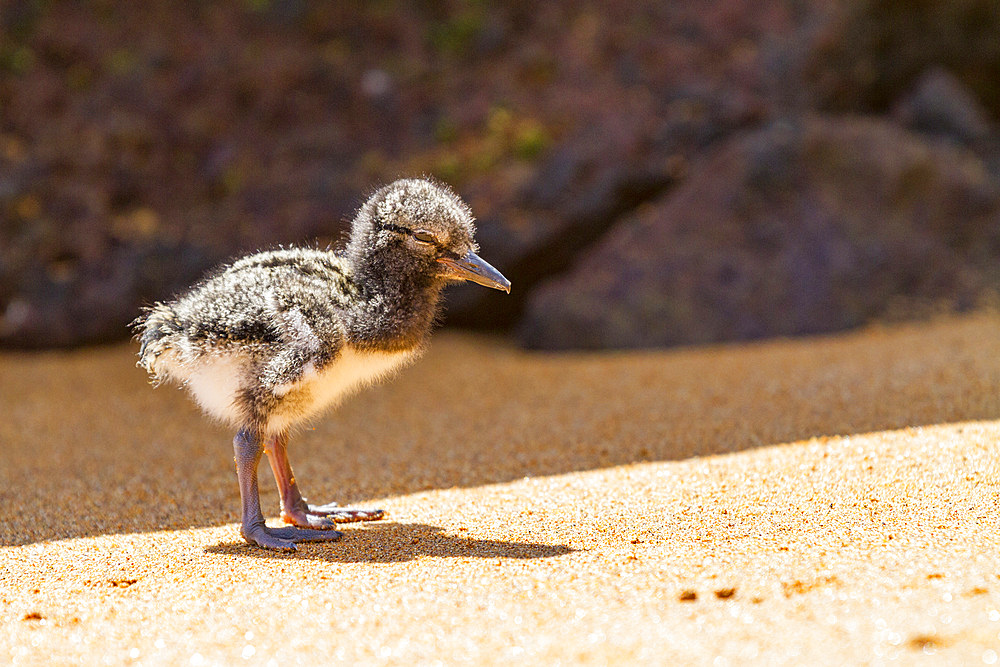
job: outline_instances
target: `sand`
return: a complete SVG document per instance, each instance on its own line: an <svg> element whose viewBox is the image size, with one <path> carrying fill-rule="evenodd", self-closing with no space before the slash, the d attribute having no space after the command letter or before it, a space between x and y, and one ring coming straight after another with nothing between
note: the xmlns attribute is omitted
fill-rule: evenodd
<svg viewBox="0 0 1000 667"><path fill-rule="evenodd" d="M899 663L996 664L1000 658L1000 316L980 315L923 324L877 328L835 337L670 351L548 355L520 352L504 340L440 333L423 359L387 384L360 394L292 440L290 455L301 486L311 499L385 507L385 522L348 526L340 543L303 545L295 555L269 552L242 544L237 529L239 501L232 464L231 433L207 421L176 387L151 388L135 365L133 346L38 354L0 353L0 638L0 663L41 664L514 664L829 665ZM266 514L277 525L277 494L264 465L260 481Z"/></svg>

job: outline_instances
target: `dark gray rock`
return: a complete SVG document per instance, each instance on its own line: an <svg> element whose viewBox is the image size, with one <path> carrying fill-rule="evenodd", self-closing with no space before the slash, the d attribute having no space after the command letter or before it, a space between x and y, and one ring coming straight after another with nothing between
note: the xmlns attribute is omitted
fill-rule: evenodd
<svg viewBox="0 0 1000 667"><path fill-rule="evenodd" d="M951 0L947 2L917 2L874 0L846 0L827 4L830 14L812 34L800 85L809 92L814 108L833 111L863 113L886 113L927 71L942 66L966 85L996 118L1000 113L1000 43L1000 4L993 0Z"/></svg>
<svg viewBox="0 0 1000 667"><path fill-rule="evenodd" d="M898 104L893 115L905 126L916 131L952 139L964 145L970 146L980 143L992 134L993 130L985 110L969 89L943 68L934 68L920 78L913 91Z"/></svg>
<svg viewBox="0 0 1000 667"><path fill-rule="evenodd" d="M566 270L620 218L684 180L691 164L733 133L803 109L817 96L808 67L824 38L837 34L839 9L819 0L723 1L712 6L645 0L589 5L571 2L444 5L433 3L372 4L280 2L190 5L155 0L120 4L113 13L95 11L90 3L15 3L0 21L0 43L10 44L0 91L0 315L0 344L63 345L123 337L122 317L222 258L280 243L338 243L348 218L371 189L403 175L433 174L453 184L477 214L484 255L514 281L511 297L499 299L481 290L457 288L449 292L448 324L506 328L518 320L534 285ZM163 280L144 282L121 272L154 247L180 254L164 259ZM115 230L139 211L155 212L157 224L145 230ZM757 168L762 182L779 177L781 155L767 154Z"/></svg>
<svg viewBox="0 0 1000 667"><path fill-rule="evenodd" d="M72 346L126 338L129 334L128 324L138 315L140 305L151 303L150 295L164 299L198 279L204 268L218 259L197 246L154 242L117 245L108 249L96 260L67 257L43 267L32 263L14 278L7 276L4 311L0 313L0 340L4 345L23 349Z"/></svg>
<svg viewBox="0 0 1000 667"><path fill-rule="evenodd" d="M778 122L731 140L692 167L691 176L675 190L627 217L564 275L543 284L532 294L518 334L527 347L549 349L662 346L820 333L841 330L892 314L902 304L969 308L998 283L994 267L1000 259L1000 191L978 158L945 142L929 140L880 120L810 118Z"/></svg>
<svg viewBox="0 0 1000 667"><path fill-rule="evenodd" d="M629 146L615 143L607 137L593 137L587 139L575 138L556 149L516 199L504 202L503 208L478 222L478 240L490 262L502 269L514 285L510 297L501 300L484 298L474 290L457 288L448 294L448 323L483 328L508 326L516 320L533 286L546 277L564 270L582 250L601 237L620 215L668 188L676 180L667 161L651 161Z"/></svg>

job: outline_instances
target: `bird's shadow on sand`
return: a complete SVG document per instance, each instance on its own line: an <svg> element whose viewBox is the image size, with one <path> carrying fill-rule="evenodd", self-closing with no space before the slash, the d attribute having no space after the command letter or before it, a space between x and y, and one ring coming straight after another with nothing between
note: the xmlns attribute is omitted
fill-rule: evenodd
<svg viewBox="0 0 1000 667"><path fill-rule="evenodd" d="M565 545L481 539L448 534L441 527L417 523L378 523L343 530L344 536L336 542L301 543L295 552L271 550L250 545L244 542L226 542L206 548L206 553L230 556L276 559L306 559L337 563L396 563L414 560L421 557L448 558L491 558L524 559L546 558L564 555L577 550Z"/></svg>

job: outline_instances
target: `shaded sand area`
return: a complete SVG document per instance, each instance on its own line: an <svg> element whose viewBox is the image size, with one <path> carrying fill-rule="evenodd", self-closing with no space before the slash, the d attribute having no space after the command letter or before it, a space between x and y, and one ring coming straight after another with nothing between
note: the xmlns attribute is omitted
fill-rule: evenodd
<svg viewBox="0 0 1000 667"><path fill-rule="evenodd" d="M497 340L441 333L423 359L390 383L364 393L292 440L291 455L301 487L314 500L377 504L390 512L385 522L346 527L343 541L280 555L245 546L237 537L238 495L232 467L231 433L207 422L175 387L149 388L129 346L76 352L0 355L0 495L0 663L313 664L339 659L348 664L856 664L903 663L998 664L1000 645L1000 316L982 315L927 324L873 329L839 337L674 351L547 355L525 353ZM276 524L277 497L265 465L260 476L265 507Z"/></svg>

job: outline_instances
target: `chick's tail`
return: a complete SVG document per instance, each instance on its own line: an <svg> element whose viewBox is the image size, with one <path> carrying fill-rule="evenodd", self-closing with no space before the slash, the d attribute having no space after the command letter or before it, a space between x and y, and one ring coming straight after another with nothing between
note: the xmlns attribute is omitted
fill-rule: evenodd
<svg viewBox="0 0 1000 667"><path fill-rule="evenodd" d="M176 313L168 304L157 303L147 309L145 313L132 322L132 326L140 343L139 358L137 365L143 368L155 378L157 376L156 363L158 358L173 347L172 342L183 331Z"/></svg>

